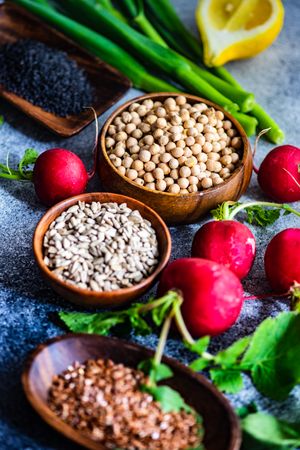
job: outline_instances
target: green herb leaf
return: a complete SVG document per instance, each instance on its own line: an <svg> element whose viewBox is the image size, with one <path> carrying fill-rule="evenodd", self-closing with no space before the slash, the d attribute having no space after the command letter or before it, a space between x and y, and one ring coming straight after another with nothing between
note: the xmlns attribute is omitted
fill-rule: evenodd
<svg viewBox="0 0 300 450"><path fill-rule="evenodd" d="M230 367L235 364L236 364L238 359L245 351L249 344L251 340L251 336L247 336L237 341L225 350L222 351L218 353L215 357L215 362L219 364L224 367Z"/></svg>
<svg viewBox="0 0 300 450"><path fill-rule="evenodd" d="M211 361L200 357L192 362L189 366L191 369L197 372L201 371L208 367L211 363Z"/></svg>
<svg viewBox="0 0 300 450"><path fill-rule="evenodd" d="M152 358L143 361L138 365L138 369L143 371L145 374L149 375L150 379L155 383L157 383L163 380L170 378L174 375L171 369L165 364L161 363L157 365Z"/></svg>
<svg viewBox="0 0 300 450"><path fill-rule="evenodd" d="M2 115L0 115L0 126L2 126L4 122L4 116Z"/></svg>
<svg viewBox="0 0 300 450"><path fill-rule="evenodd" d="M229 201L230 202L224 202L221 204L215 209L210 211L210 212L212 216L215 220L226 220L228 217L231 211L241 204L237 202L233 202Z"/></svg>
<svg viewBox="0 0 300 450"><path fill-rule="evenodd" d="M250 414L241 421L243 432L243 443L242 450L290 450L295 449L300 446L300 423L289 423L278 419L270 415L259 413Z"/></svg>
<svg viewBox="0 0 300 450"><path fill-rule="evenodd" d="M173 389L168 386L158 386L150 387L152 386L143 385L142 390L152 395L155 401L159 402L161 407L164 412L178 412L183 410L189 413L193 412L192 408L186 404L182 396L177 391Z"/></svg>
<svg viewBox="0 0 300 450"><path fill-rule="evenodd" d="M204 336L196 341L195 343L191 345L187 344L186 345L189 350L198 354L201 356L207 349L209 345L210 341L210 337L208 336Z"/></svg>
<svg viewBox="0 0 300 450"><path fill-rule="evenodd" d="M139 315L138 311L133 311L128 317L129 320L133 329L139 334L143 336L150 334L152 330L151 328L145 320Z"/></svg>
<svg viewBox="0 0 300 450"><path fill-rule="evenodd" d="M243 379L240 370L220 369L210 369L210 375L213 382L221 391L228 393L234 394L240 391L243 387Z"/></svg>
<svg viewBox="0 0 300 450"><path fill-rule="evenodd" d="M19 163L18 168L21 175L26 179L31 180L32 176L32 171L27 171L28 166L35 164L36 161L39 155L39 153L35 150L31 148L30 148L25 151L25 152L22 158Z"/></svg>
<svg viewBox="0 0 300 450"><path fill-rule="evenodd" d="M267 209L263 207L259 206L251 206L253 207L249 207L245 208L245 209L247 216L247 221L251 224L255 224L262 227L266 227L266 226L274 224L280 217L281 215L281 209L277 208L269 208Z"/></svg>
<svg viewBox="0 0 300 450"><path fill-rule="evenodd" d="M235 409L236 414L241 418L243 418L249 415L249 414L256 413L258 410L257 406L254 401L249 404Z"/></svg>
<svg viewBox="0 0 300 450"><path fill-rule="evenodd" d="M250 370L253 382L259 391L263 394L275 400L280 401L286 399L290 392L300 381L300 366L299 362L300 348L300 315L293 312L285 312L280 314L275 318L269 318L262 322L255 332L248 348L242 360L241 365L241 370Z"/></svg>
<svg viewBox="0 0 300 450"><path fill-rule="evenodd" d="M80 333L84 333L104 335L108 335L112 328L124 322L122 317L118 316L113 317L109 317L109 314L105 312L92 314L87 313L67 312L60 312L59 317L72 332Z"/></svg>

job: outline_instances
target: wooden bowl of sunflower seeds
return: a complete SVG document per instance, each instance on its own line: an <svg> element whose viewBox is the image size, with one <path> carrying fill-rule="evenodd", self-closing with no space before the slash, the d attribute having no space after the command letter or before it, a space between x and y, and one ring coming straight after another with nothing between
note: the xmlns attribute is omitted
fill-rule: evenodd
<svg viewBox="0 0 300 450"><path fill-rule="evenodd" d="M73 334L58 337L39 346L29 358L23 372L22 381L26 396L39 415L54 429L83 447L95 450L121 449L150 450L178 450L183 448L213 450L239 450L241 443L241 433L238 419L228 401L206 378L173 359L164 357L162 362L169 366L174 375L163 383L179 392L190 407L203 418L195 423L195 416L182 412L164 412L158 403L146 393L141 392L140 386L145 376L137 367L140 362L153 357L153 351L132 343L125 342L118 339L88 334Z"/></svg>
<svg viewBox="0 0 300 450"><path fill-rule="evenodd" d="M168 224L192 223L224 201L237 200L246 190L250 182L252 171L252 157L250 145L244 130L234 117L216 104L195 96L175 93L157 93L142 96L129 101L115 111L106 122L101 133L99 174L105 189L114 192L119 192L142 201L157 211Z"/></svg>
<svg viewBox="0 0 300 450"><path fill-rule="evenodd" d="M33 250L36 261L45 278L56 292L69 301L85 307L115 307L140 296L152 286L169 261L171 250L171 238L168 228L158 214L150 208L137 200L120 195L107 193L86 193L65 200L50 208L37 225L33 239Z"/></svg>

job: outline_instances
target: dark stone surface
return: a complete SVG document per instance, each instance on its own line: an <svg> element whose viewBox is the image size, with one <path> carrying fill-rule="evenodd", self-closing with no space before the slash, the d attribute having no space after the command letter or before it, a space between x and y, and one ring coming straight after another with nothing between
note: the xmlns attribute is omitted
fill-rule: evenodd
<svg viewBox="0 0 300 450"><path fill-rule="evenodd" d="M51 321L51 313L73 308L53 293L41 277L34 262L31 246L32 235L37 222L46 210L36 200L33 188L29 183L16 183L0 180L0 213L0 396L0 449L18 450L75 449L74 445L66 441L46 426L30 408L21 389L20 377L25 356L40 343L64 332ZM299 98L300 94L299 74L300 68L299 39L300 4L298 0L285 1L286 11L286 25L277 42L266 52L251 60L231 64L230 69L248 90L255 92L257 98L281 124L287 135L286 142L299 146L300 112ZM71 149L79 154L88 166L91 162L91 153L94 136L94 127L90 126L79 135L67 140L59 139L42 128L1 100L0 112L5 118L5 123L0 129L0 161L4 162L8 152L11 163L15 162L27 147L33 147L40 151L59 146ZM251 333L264 318L286 309L286 303L278 300L246 301L239 322L227 333L213 341L212 351L226 346L238 337ZM280 220L275 226L262 231L253 227L258 242L258 254L252 271L244 284L246 291L252 295L269 291L263 269L263 252L267 243L275 233L285 228L299 225L299 219L289 216ZM246 378L245 388L239 395L230 397L234 405L246 404L253 400L262 408L291 420L300 419L300 391L296 388L284 403L275 403L262 398ZM189 256L192 238L199 225L171 228L174 249L172 257ZM193 12L197 1L176 0L176 4L186 23L193 27ZM169 340L167 354L187 362L189 357L177 340ZM263 198L254 178L246 197L253 199ZM261 141L257 157L258 162L272 146ZM136 340L148 346L154 346L157 339L153 336ZM99 183L96 179L88 189L99 190ZM135 97L139 92L132 90L125 98ZM103 123L109 112L100 118L99 123Z"/></svg>

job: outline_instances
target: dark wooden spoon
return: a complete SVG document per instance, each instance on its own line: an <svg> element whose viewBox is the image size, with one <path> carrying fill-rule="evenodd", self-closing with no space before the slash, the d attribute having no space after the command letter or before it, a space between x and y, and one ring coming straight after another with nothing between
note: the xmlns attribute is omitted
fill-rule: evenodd
<svg viewBox="0 0 300 450"><path fill-rule="evenodd" d="M89 449L100 450L105 450L104 446L86 437L61 421L49 408L47 404L47 395L53 376L58 374L65 370L68 366L76 361L83 362L89 359L103 358L112 360L117 363L122 363L127 366L136 368L139 362L152 356L152 351L138 345L122 341L118 339L86 334L71 334L55 338L41 345L32 353L27 362L22 377L22 381L25 393L30 403L39 414L48 424L68 438ZM179 391L186 401L190 405L203 417L205 433L204 444L206 450L239 450L241 443L241 434L238 419L226 398L204 377L195 373L175 360L165 357L163 361L172 368L174 375L166 384Z"/></svg>

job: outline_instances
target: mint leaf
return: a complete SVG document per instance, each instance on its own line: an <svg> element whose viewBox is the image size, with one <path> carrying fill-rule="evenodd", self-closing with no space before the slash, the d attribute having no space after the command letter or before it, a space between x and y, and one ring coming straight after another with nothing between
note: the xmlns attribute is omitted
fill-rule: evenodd
<svg viewBox="0 0 300 450"><path fill-rule="evenodd" d="M234 394L240 391L243 387L243 381L241 373L239 370L221 369L210 369L210 375L213 382L221 391L228 393Z"/></svg>
<svg viewBox="0 0 300 450"><path fill-rule="evenodd" d="M274 224L280 217L281 215L281 209L277 208L271 208L266 209L265 207L257 206L251 206L253 207L249 207L245 208L245 209L247 216L247 221L251 224L255 224L262 227L266 227L266 226Z"/></svg>
<svg viewBox="0 0 300 450"><path fill-rule="evenodd" d="M189 413L193 412L192 408L186 404L183 398L180 393L173 389L168 386L158 386L150 387L152 386L143 385L142 388L143 391L148 393L153 396L154 400L160 403L161 409L165 412L179 412L183 410Z"/></svg>
<svg viewBox="0 0 300 450"><path fill-rule="evenodd" d="M219 352L215 357L215 362L221 365L221 366L230 367L235 364L236 364L238 359L245 351L249 344L251 340L251 336L247 336L237 341L225 350Z"/></svg>
<svg viewBox="0 0 300 450"><path fill-rule="evenodd" d="M251 414L241 420L243 432L243 443L242 450L289 450L296 449L300 444L300 423L289 423L278 419L270 415L259 413Z"/></svg>
<svg viewBox="0 0 300 450"><path fill-rule="evenodd" d="M111 329L112 328L122 323L122 318L117 316L118 317L111 317L106 313L97 313L93 314L85 313L69 312L71 313L60 312L59 315L60 318L71 331L77 333L84 333L104 335L108 335Z"/></svg>
<svg viewBox="0 0 300 450"><path fill-rule="evenodd" d="M262 322L255 332L248 348L241 362L241 370L249 370L254 384L261 393L275 400L280 401L286 399L290 392L300 381L300 366L299 362L300 350L300 315L293 312L285 312L280 314L275 318L269 318Z"/></svg>
<svg viewBox="0 0 300 450"><path fill-rule="evenodd" d="M210 337L208 336L204 336L196 341L195 343L190 345L188 344L186 344L186 346L189 350L198 354L201 356L207 349L209 345L210 341Z"/></svg>
<svg viewBox="0 0 300 450"><path fill-rule="evenodd" d="M143 360L138 366L138 369L143 371L145 374L149 375L150 379L155 383L157 383L161 381L172 377L173 373L171 369L167 365L162 363L156 365L153 359Z"/></svg>

